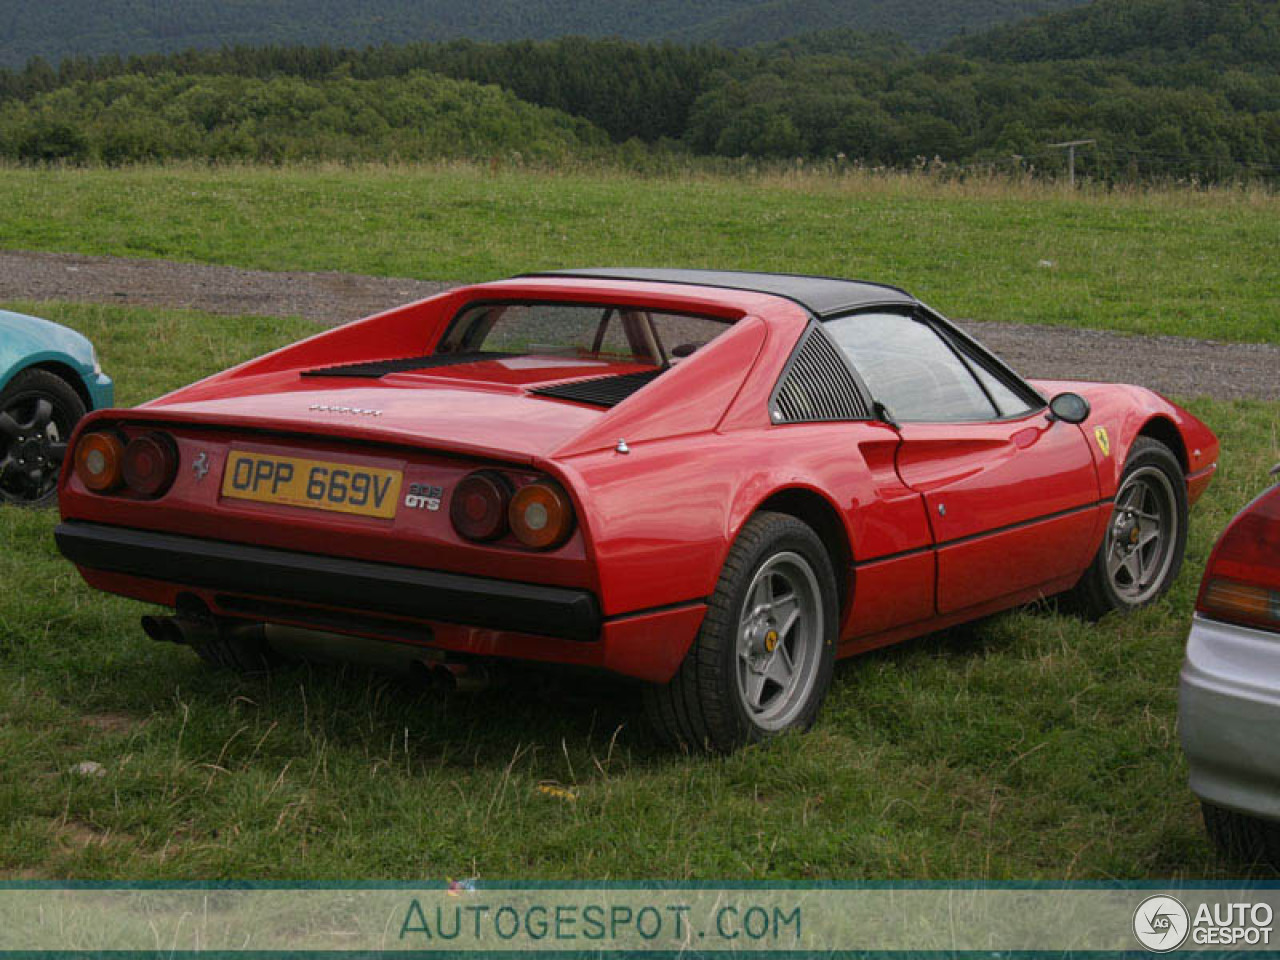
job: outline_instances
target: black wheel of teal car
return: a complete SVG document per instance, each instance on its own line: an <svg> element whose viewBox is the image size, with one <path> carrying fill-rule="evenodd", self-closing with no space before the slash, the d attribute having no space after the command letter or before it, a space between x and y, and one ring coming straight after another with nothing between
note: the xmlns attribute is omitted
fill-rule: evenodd
<svg viewBox="0 0 1280 960"><path fill-rule="evenodd" d="M1131 449L1117 492L1101 547L1075 591L1086 614L1097 617L1114 610L1125 611L1149 604L1167 591L1181 568L1187 535L1188 511L1185 481L1178 460L1165 444L1140 436Z"/></svg>
<svg viewBox="0 0 1280 960"><path fill-rule="evenodd" d="M833 672L838 624L837 587L829 555L814 530L792 516L763 512L752 518L734 543L720 577L698 636L671 683L647 689L646 704L652 724L665 740L694 749L725 751L790 730L809 728L826 696Z"/></svg>
<svg viewBox="0 0 1280 960"><path fill-rule="evenodd" d="M56 500L58 475L67 449L67 441L75 425L85 413L84 403L76 392L66 381L46 370L34 368L18 373L0 394L0 502L39 507L50 505Z"/></svg>

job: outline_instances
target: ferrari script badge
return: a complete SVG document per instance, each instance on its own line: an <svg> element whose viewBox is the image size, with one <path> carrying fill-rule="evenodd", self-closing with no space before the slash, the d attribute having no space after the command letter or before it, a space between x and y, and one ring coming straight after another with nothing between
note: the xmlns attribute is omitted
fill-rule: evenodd
<svg viewBox="0 0 1280 960"><path fill-rule="evenodd" d="M378 409L322 404L313 404L308 407L309 411L318 412L378 417L382 416L382 411Z"/></svg>
<svg viewBox="0 0 1280 960"><path fill-rule="evenodd" d="M1110 456L1110 445L1108 432L1105 427L1096 427L1094 433L1098 446L1104 457Z"/></svg>

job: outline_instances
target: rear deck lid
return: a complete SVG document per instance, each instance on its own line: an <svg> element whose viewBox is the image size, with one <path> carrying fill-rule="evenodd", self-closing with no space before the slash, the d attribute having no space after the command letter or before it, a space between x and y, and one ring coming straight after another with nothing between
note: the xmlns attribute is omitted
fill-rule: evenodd
<svg viewBox="0 0 1280 960"><path fill-rule="evenodd" d="M418 377L412 385L391 379L374 381L298 378L282 388L278 377L267 376L259 391L252 382L239 381L237 395L174 402L156 401L143 409L159 419L258 431L289 432L347 437L365 441L423 446L489 458L527 462L546 455L596 422L603 412L600 408L547 401L516 385L481 388L437 382L428 384Z"/></svg>

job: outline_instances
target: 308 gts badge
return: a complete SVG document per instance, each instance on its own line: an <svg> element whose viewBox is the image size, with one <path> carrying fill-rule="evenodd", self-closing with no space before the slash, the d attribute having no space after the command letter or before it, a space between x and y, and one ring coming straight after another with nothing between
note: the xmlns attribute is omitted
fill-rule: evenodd
<svg viewBox="0 0 1280 960"><path fill-rule="evenodd" d="M410 484L404 500L404 507L415 509L425 509L429 511L439 511L443 494L443 488L439 486L420 484Z"/></svg>

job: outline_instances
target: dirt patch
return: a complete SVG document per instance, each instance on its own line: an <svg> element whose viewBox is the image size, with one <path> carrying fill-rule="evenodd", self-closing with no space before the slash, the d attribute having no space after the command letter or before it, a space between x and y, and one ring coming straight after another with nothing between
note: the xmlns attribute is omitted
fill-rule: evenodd
<svg viewBox="0 0 1280 960"><path fill-rule="evenodd" d="M65 300L185 308L232 315L302 316L330 326L440 292L453 284L405 278L386 278L330 272L275 272L165 261L61 254L0 251L0 300ZM1035 378L1136 382L1174 397L1280 399L1280 345L1227 343L1175 337L1141 337L1088 329L960 321L960 326L986 344L1023 375Z"/></svg>
<svg viewBox="0 0 1280 960"><path fill-rule="evenodd" d="M1209 396L1219 399L1280 399L1280 344L1229 343L1168 336L1133 336L1102 330L960 321L959 325L1025 376L1043 379L1069 379L1136 383L1175 397Z"/></svg>
<svg viewBox="0 0 1280 960"><path fill-rule="evenodd" d="M456 284L408 279L374 277L334 272L276 272L157 260L88 256L73 254L0 251L0 301L25 300L57 300L190 309L229 315L300 316L330 325L349 321L404 303L430 296Z"/></svg>

